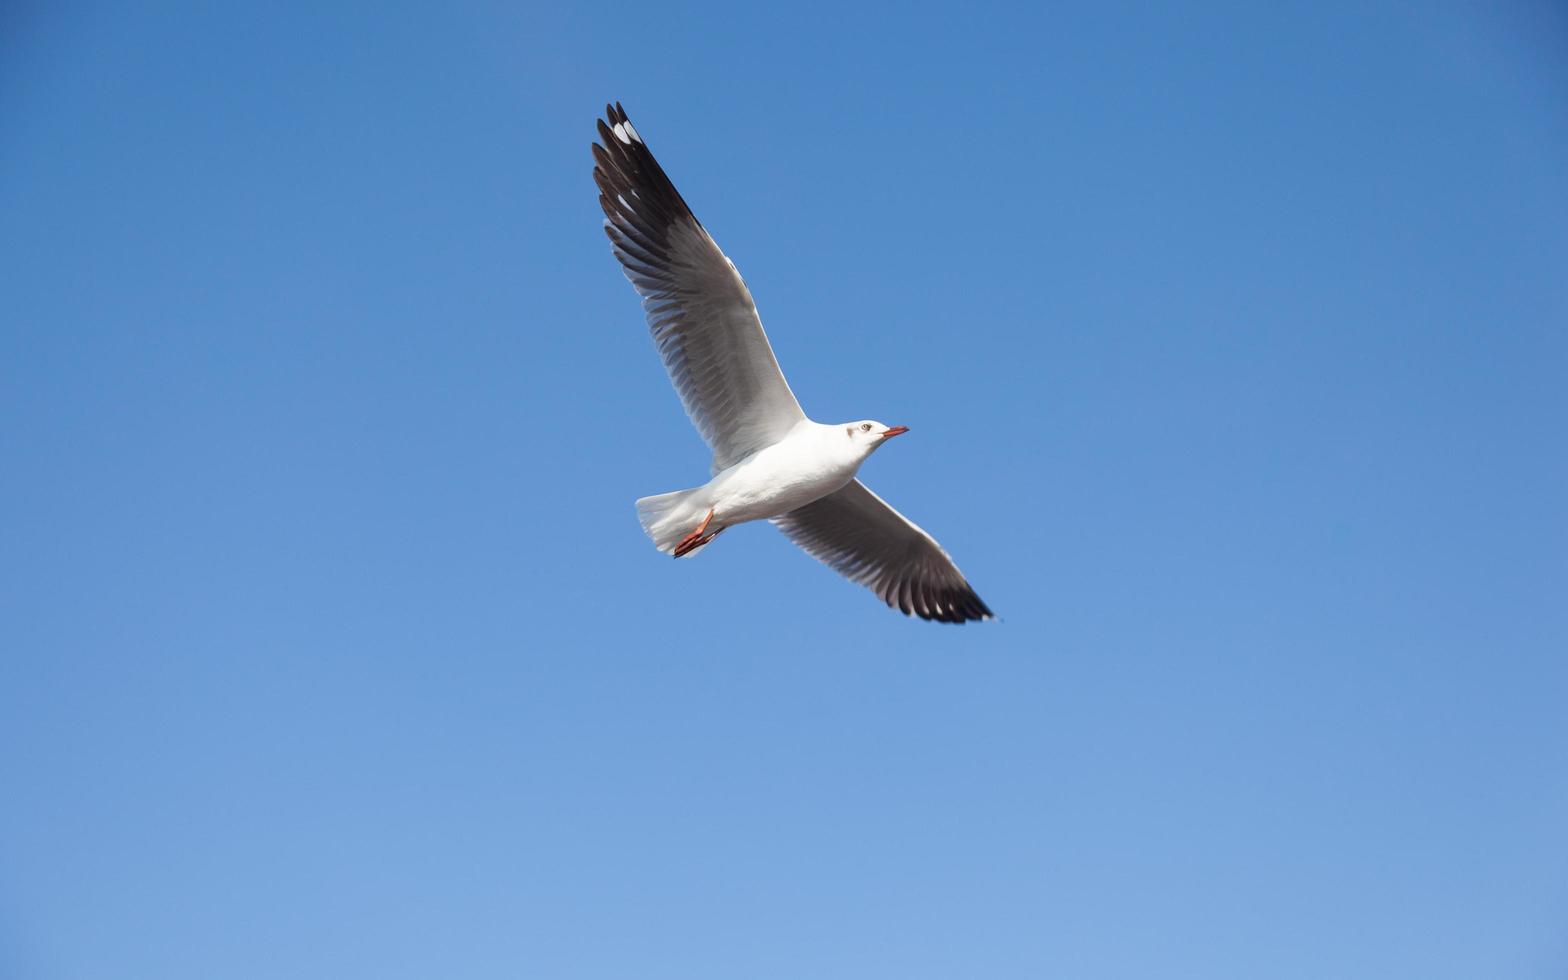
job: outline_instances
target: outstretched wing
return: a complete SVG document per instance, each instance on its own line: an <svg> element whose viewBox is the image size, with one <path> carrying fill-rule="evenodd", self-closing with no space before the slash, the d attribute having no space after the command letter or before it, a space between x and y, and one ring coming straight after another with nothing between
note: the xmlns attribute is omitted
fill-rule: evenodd
<svg viewBox="0 0 1568 980"><path fill-rule="evenodd" d="M925 619L954 623L993 618L992 612L978 596L945 551L930 535L900 514L856 479L836 492L772 520L798 546L849 579L871 589L890 606Z"/></svg>
<svg viewBox="0 0 1568 980"><path fill-rule="evenodd" d="M691 420L714 453L715 472L780 439L805 416L779 368L747 288L737 270L702 227L631 124L619 104L606 108L606 118L597 123L602 144L594 144L595 177L606 218L606 231L626 275L641 296L653 339Z"/></svg>

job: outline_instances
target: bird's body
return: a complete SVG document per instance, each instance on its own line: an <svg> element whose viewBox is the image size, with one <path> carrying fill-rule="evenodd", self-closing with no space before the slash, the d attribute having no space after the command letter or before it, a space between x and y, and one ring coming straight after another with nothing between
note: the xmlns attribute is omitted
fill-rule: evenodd
<svg viewBox="0 0 1568 980"><path fill-rule="evenodd" d="M861 445L846 437L845 428L804 419L794 425L785 437L717 473L702 487L638 500L639 514L659 514L656 526L643 525L661 551L673 551L679 542L709 511L716 515L707 529L713 534L741 523L777 518L841 489L853 479L867 454L858 451Z"/></svg>
<svg viewBox="0 0 1568 980"><path fill-rule="evenodd" d="M697 554L728 526L769 519L808 553L877 593L889 605L925 619L952 622L991 618L990 612L936 541L855 479L862 464L879 446L908 429L869 420L823 425L806 417L779 369L744 281L693 215L619 106L614 104L598 127L604 145L594 144L595 172L613 250L640 296L656 344L691 419L714 452L711 479L702 486L637 500L639 521L658 549L679 558Z"/></svg>

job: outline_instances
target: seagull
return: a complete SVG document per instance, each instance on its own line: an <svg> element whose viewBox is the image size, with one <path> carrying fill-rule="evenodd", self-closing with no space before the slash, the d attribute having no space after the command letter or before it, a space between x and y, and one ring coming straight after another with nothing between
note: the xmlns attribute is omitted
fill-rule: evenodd
<svg viewBox="0 0 1568 980"><path fill-rule="evenodd" d="M695 556L728 527L766 519L813 557L870 590L891 607L927 620L955 623L994 618L943 548L926 532L891 507L856 478L859 468L877 449L909 428L868 420L823 425L807 417L782 374L744 280L689 208L617 102L596 125L601 142L593 144L594 175L613 253L639 295L654 342L690 419L713 452L711 479L703 486L638 499L635 505L641 525L658 550L678 558Z"/></svg>

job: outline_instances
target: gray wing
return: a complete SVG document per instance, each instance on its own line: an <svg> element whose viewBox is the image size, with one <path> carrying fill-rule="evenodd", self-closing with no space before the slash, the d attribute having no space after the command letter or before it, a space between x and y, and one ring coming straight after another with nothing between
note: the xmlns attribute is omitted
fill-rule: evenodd
<svg viewBox="0 0 1568 980"><path fill-rule="evenodd" d="M749 292L737 270L702 227L631 124L619 104L606 108L606 119L597 122L602 144L593 145L594 173L613 251L640 296L654 341L691 420L714 453L715 472L780 439L805 416L777 364Z"/></svg>
<svg viewBox="0 0 1568 980"><path fill-rule="evenodd" d="M856 479L836 492L772 520L796 545L851 580L871 589L890 606L924 619L955 623L993 618L992 612L978 596L945 551L927 533L893 509Z"/></svg>

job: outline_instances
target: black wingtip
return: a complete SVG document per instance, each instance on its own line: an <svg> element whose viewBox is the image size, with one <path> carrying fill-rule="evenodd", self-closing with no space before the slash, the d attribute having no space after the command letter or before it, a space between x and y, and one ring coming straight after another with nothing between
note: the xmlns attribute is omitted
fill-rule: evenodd
<svg viewBox="0 0 1568 980"><path fill-rule="evenodd" d="M902 600L902 596L889 597L887 604L907 615L915 615L923 620L961 625L968 622L977 622L996 619L994 613L971 588L962 594L952 596L946 601L938 600L927 604L915 603L912 610Z"/></svg>

